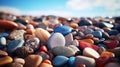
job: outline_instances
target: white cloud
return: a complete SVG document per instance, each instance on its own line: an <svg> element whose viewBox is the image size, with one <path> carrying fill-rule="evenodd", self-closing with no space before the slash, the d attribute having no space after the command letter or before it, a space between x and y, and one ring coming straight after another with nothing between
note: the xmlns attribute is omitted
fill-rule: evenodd
<svg viewBox="0 0 120 67"><path fill-rule="evenodd" d="M68 0L67 4L66 2L67 7L77 10L81 10L86 9L84 10L89 9L93 8L92 9L95 7L102 7L106 9L107 10L115 10L120 9L120 0Z"/></svg>
<svg viewBox="0 0 120 67"><path fill-rule="evenodd" d="M21 15L22 13L22 11L18 9L12 7L4 6L0 6L0 11L2 11L10 13L17 15Z"/></svg>
<svg viewBox="0 0 120 67"><path fill-rule="evenodd" d="M44 11L38 10L24 11L18 9L13 7L1 6L0 7L0 11L2 11L14 14L15 15L30 15L34 16L47 15L51 15L62 16L67 17L72 15L70 12L66 11L62 11L52 10L48 10Z"/></svg>

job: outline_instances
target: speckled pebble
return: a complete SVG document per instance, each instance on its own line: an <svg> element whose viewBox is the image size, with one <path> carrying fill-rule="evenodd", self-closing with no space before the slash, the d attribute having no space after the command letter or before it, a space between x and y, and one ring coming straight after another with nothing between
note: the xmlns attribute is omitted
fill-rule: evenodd
<svg viewBox="0 0 120 67"><path fill-rule="evenodd" d="M34 38L29 39L25 42L25 46L31 47L32 49L36 50L40 47L39 42L40 44L40 40L38 38L34 37Z"/></svg>

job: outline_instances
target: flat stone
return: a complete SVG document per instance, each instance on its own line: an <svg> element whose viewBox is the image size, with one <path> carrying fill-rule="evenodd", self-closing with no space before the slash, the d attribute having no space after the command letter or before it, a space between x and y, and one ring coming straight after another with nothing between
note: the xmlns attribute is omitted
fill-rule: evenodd
<svg viewBox="0 0 120 67"><path fill-rule="evenodd" d="M92 58L84 56L76 56L75 61L75 66L78 64L85 64L86 66L87 67L95 67L96 65L95 60Z"/></svg>
<svg viewBox="0 0 120 67"><path fill-rule="evenodd" d="M65 46L65 37L60 33L53 33L50 37L48 41L48 44L47 45L49 49L51 49L57 46Z"/></svg>
<svg viewBox="0 0 120 67"><path fill-rule="evenodd" d="M68 59L67 57L63 56L56 56L52 61L53 65L56 67L62 66L67 63Z"/></svg>
<svg viewBox="0 0 120 67"><path fill-rule="evenodd" d="M83 55L88 57L95 58L99 58L100 56L98 52L91 48L87 47L83 50Z"/></svg>
<svg viewBox="0 0 120 67"><path fill-rule="evenodd" d="M12 40L14 41L10 41L8 44L8 52L12 52L18 48L23 46L24 42L24 40Z"/></svg>
<svg viewBox="0 0 120 67"><path fill-rule="evenodd" d="M66 35L65 37L66 45L65 43L66 46L71 44L73 40L73 36L71 32L70 34Z"/></svg>
<svg viewBox="0 0 120 67"><path fill-rule="evenodd" d="M25 62L24 67L37 67L41 64L42 60L42 57L38 55L29 55L29 56L25 58Z"/></svg>
<svg viewBox="0 0 120 67"><path fill-rule="evenodd" d="M66 26L56 26L54 29L55 34L57 32L58 32L64 35L66 35L72 32L72 29L70 27Z"/></svg>
<svg viewBox="0 0 120 67"><path fill-rule="evenodd" d="M24 35L25 31L23 30L15 30L11 32L9 37L12 39L19 40L24 40Z"/></svg>
<svg viewBox="0 0 120 67"><path fill-rule="evenodd" d="M72 51L74 50L70 48L65 46L56 46L58 47L54 47L52 50L53 54L56 55L60 55L68 57L75 55L75 51Z"/></svg>
<svg viewBox="0 0 120 67"><path fill-rule="evenodd" d="M44 42L48 42L48 38L50 37L50 33L47 31L41 28L37 28L35 34L36 34L36 38L37 36L40 40L40 41Z"/></svg>

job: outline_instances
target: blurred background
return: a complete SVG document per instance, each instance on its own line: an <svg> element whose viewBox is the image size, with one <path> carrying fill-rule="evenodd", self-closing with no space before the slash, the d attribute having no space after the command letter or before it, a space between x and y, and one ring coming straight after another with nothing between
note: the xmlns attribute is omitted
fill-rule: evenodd
<svg viewBox="0 0 120 67"><path fill-rule="evenodd" d="M55 15L65 17L93 17L97 16L106 17L120 16L120 0L0 0L0 11L2 11L14 14L15 15L29 15L33 16L48 15Z"/></svg>

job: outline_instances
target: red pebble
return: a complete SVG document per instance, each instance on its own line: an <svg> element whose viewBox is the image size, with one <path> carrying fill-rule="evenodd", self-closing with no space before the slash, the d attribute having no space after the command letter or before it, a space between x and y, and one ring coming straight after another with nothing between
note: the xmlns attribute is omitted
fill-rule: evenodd
<svg viewBox="0 0 120 67"><path fill-rule="evenodd" d="M113 40L115 41L111 41L107 43L106 44L109 49L113 49L117 47L119 43L119 41L117 40Z"/></svg>
<svg viewBox="0 0 120 67"><path fill-rule="evenodd" d="M98 50L98 46L91 44L87 42L81 41L79 41L79 45L81 49L83 49L87 47L93 48L93 49L97 51Z"/></svg>
<svg viewBox="0 0 120 67"><path fill-rule="evenodd" d="M96 63L97 67L104 67L105 64L109 62L111 58L108 56L103 56L99 57L97 60L96 58Z"/></svg>
<svg viewBox="0 0 120 67"><path fill-rule="evenodd" d="M48 51L46 47L46 45L45 47L44 45L40 47L40 51L42 51L46 53L48 53Z"/></svg>
<svg viewBox="0 0 120 67"><path fill-rule="evenodd" d="M39 26L38 25L38 23L33 21L29 22L31 24L35 27Z"/></svg>

